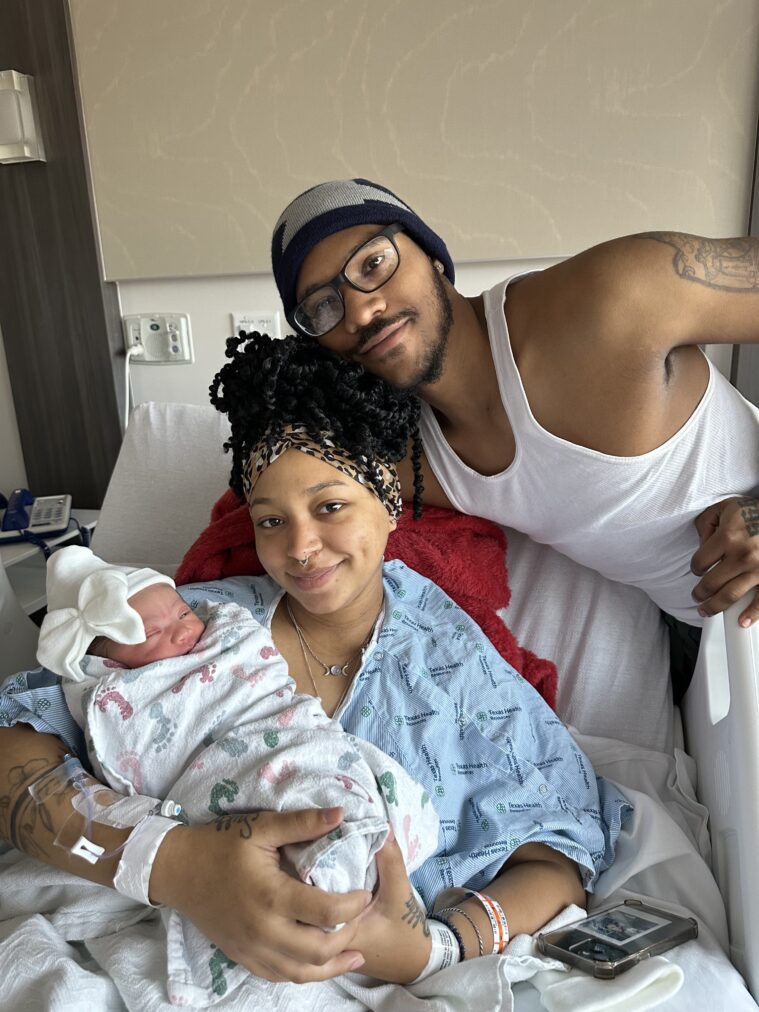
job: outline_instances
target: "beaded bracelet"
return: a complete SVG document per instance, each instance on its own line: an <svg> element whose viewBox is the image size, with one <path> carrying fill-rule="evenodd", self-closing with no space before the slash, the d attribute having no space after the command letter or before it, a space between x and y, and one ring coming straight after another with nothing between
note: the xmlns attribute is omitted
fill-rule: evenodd
<svg viewBox="0 0 759 1012"><path fill-rule="evenodd" d="M462 915L470 924L477 938L478 948L478 955L481 957L484 953L484 946L481 934L476 924L471 916L466 911L459 907L449 907L441 909L438 913L444 914L446 913L450 914L455 913Z"/></svg>
<svg viewBox="0 0 759 1012"><path fill-rule="evenodd" d="M493 935L493 945L492 954L501 954L508 944L510 938L507 919L501 906L496 900L489 896L470 889L464 889L467 895L477 899L485 910L489 919Z"/></svg>

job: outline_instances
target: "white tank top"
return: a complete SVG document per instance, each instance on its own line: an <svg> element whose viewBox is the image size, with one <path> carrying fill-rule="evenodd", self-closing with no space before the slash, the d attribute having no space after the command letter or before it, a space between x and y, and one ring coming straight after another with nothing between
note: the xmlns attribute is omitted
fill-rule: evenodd
<svg viewBox="0 0 759 1012"><path fill-rule="evenodd" d="M635 457L612 456L571 443L542 429L532 414L512 352L504 312L507 285L521 275L515 275L483 294L488 330L501 396L515 438L516 450L512 464L501 473L485 477L466 465L450 448L429 405L423 404L420 426L427 458L452 506L465 513L480 516L516 529L612 579L642 588L663 610L694 625L703 624L690 593L697 581L690 570L690 558L699 546L693 519L706 507L730 495L755 493L759 488L759 409L746 400L710 362L708 386L696 409L681 429L657 449Z"/></svg>

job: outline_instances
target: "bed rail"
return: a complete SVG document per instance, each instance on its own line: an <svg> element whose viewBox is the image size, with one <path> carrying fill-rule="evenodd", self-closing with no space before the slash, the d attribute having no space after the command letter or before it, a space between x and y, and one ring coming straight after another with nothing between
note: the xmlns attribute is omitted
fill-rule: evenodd
<svg viewBox="0 0 759 1012"><path fill-rule="evenodd" d="M713 871L726 905L730 937L730 957L736 968L742 973L755 1000L759 998L759 863L756 852L759 839L759 625L747 630L738 626L738 616L750 599L750 594L721 615L706 621L695 673L682 705L687 749L697 762L699 799L708 807Z"/></svg>

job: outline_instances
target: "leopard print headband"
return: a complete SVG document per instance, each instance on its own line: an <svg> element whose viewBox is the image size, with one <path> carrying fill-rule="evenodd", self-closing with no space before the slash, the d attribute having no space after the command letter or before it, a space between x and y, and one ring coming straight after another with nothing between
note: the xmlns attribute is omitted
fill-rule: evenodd
<svg viewBox="0 0 759 1012"><path fill-rule="evenodd" d="M293 426L273 438L268 434L253 448L243 469L243 488L246 499L250 503L254 486L264 470L289 449L296 449L322 460L359 483L377 496L393 520L398 520L402 511L401 488L396 468L392 463L369 458L364 455L352 456L340 448L326 435L317 443L302 426Z"/></svg>

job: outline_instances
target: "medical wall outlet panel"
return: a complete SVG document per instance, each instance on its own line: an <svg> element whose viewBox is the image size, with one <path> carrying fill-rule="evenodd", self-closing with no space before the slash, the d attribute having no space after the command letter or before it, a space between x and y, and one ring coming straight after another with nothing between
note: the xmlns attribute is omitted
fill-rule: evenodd
<svg viewBox="0 0 759 1012"><path fill-rule="evenodd" d="M278 311L244 311L231 313L232 335L237 336L241 330L250 333L257 331L262 334L266 334L273 338L281 338L280 315Z"/></svg>
<svg viewBox="0 0 759 1012"><path fill-rule="evenodd" d="M142 348L142 354L132 358L132 364L190 364L194 362L194 355L189 314L178 314L158 313L156 314L132 314L123 317L123 328L126 348Z"/></svg>

